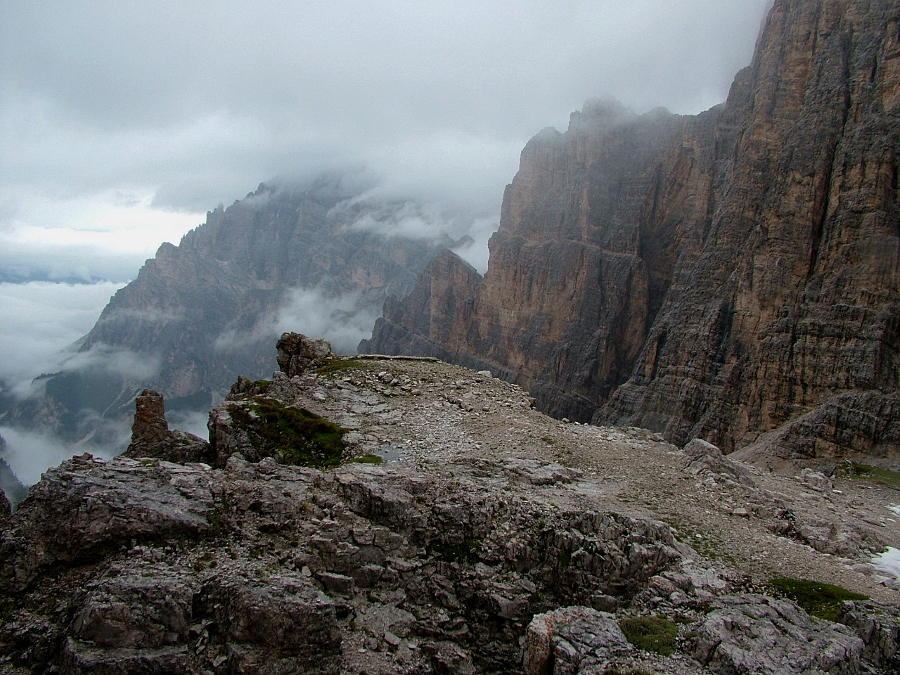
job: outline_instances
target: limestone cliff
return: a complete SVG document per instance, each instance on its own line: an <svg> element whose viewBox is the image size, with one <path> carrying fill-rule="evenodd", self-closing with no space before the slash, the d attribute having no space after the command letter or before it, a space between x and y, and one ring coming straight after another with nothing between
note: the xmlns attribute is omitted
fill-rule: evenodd
<svg viewBox="0 0 900 675"><path fill-rule="evenodd" d="M464 307L437 333L453 337L442 345L457 362L483 365L530 390L542 408L557 416L648 427L679 443L698 435L729 449L747 445L778 429L776 450L784 456L822 457L861 451L886 456L900 449L896 397L900 320L900 210L897 203L900 147L900 7L886 0L778 0L770 12L751 65L737 75L726 103L692 118L656 111L637 117L608 102L592 102L573 116L566 134L542 131L523 150L519 172L505 194L500 230L492 237L489 270ZM390 303L371 343L393 353L382 332L389 327L395 344L414 345L422 327Z"/></svg>

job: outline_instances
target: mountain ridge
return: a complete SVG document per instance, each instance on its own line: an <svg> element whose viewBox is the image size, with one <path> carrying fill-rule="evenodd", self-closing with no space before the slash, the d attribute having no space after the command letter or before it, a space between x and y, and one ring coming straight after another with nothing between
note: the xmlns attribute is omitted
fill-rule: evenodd
<svg viewBox="0 0 900 675"><path fill-rule="evenodd" d="M209 212L205 223L185 234L178 245L166 242L145 262L136 279L115 293L88 334L81 339L62 371L35 380L39 393L23 401L10 403L6 424L58 433L66 443L121 446L134 396L147 386L166 395L171 411L183 423L190 412L202 417L211 405L221 401L237 376L262 377L275 365L268 345L285 328L305 327L307 331L328 336L340 351L352 351L359 339L367 334L387 295L408 292L422 267L445 245L464 247L471 240L450 238L440 217L410 198L382 195L364 172L327 173L303 183L266 183L226 208L221 206Z"/></svg>

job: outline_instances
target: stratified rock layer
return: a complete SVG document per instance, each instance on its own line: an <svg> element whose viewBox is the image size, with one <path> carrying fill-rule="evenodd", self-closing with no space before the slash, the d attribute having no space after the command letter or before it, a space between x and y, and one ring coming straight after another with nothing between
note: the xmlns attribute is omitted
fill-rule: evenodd
<svg viewBox="0 0 900 675"><path fill-rule="evenodd" d="M727 103L692 118L656 111L637 117L611 102L591 102L573 116L566 134L545 129L522 152L519 172L505 193L500 230L491 238L489 267L483 281L467 279L440 294L455 301L436 327L418 289L406 302L390 302L367 348L390 354L416 347L424 353L444 353L457 362L487 368L531 391L541 408L559 417L640 426L661 432L678 445L698 436L729 451L754 442L764 433L781 428L776 452L785 457L834 457L856 452L892 457L900 447L895 390L900 376L900 211L897 200L900 170L900 7L887 0L779 0L770 11L751 65L736 76Z"/></svg>

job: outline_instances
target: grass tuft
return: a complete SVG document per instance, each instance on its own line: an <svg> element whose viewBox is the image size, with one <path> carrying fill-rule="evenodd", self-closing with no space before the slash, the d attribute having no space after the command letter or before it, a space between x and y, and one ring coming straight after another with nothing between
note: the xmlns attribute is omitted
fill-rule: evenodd
<svg viewBox="0 0 900 675"><path fill-rule="evenodd" d="M656 653L665 656L671 655L675 649L678 630L676 623L663 616L658 615L645 617L631 617L620 620L619 625L625 636L631 644L640 649Z"/></svg>
<svg viewBox="0 0 900 675"><path fill-rule="evenodd" d="M248 432L267 454L278 455L285 464L323 468L336 466L341 463L344 449L343 435L346 431L338 425L303 408L285 406L277 401L256 395L250 401L249 410L241 406L230 406L229 411L234 422Z"/></svg>
<svg viewBox="0 0 900 675"><path fill-rule="evenodd" d="M897 488L900 488L900 472L890 470L863 464L854 463L852 464L854 475L866 478L875 482Z"/></svg>
<svg viewBox="0 0 900 675"><path fill-rule="evenodd" d="M868 597L848 590L838 586L806 580L789 578L773 578L769 584L779 592L794 601L810 615L833 622L837 619L843 602L850 600L867 600Z"/></svg>

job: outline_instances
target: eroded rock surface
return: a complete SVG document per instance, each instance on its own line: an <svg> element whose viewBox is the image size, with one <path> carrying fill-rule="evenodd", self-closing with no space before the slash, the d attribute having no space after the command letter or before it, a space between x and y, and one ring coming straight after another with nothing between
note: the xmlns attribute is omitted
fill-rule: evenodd
<svg viewBox="0 0 900 675"><path fill-rule="evenodd" d="M699 628L694 657L715 672L734 673L773 673L796 674L817 672L826 673L861 673L860 659L864 646L864 642L845 626L809 617L792 603L760 596L745 595L738 597L724 597L717 600L713 611L709 613Z"/></svg>
<svg viewBox="0 0 900 675"><path fill-rule="evenodd" d="M330 358L334 357L330 344L325 339L313 339L298 333L286 333L282 334L276 345L277 353L277 362L281 371L289 377L304 374L310 367L322 365Z"/></svg>
<svg viewBox="0 0 900 675"><path fill-rule="evenodd" d="M234 401L267 399L287 408L301 408L338 423L346 430L344 462L328 470L286 465L267 455L249 462L253 440L211 412L228 452L206 464L120 456L109 462L81 455L48 472L15 514L0 524L0 668L5 672L184 673L519 673L524 663L537 672L600 674L611 668L685 674L730 673L753 638L733 617L726 631L724 613L766 611L774 641L799 665L811 644L845 644L828 663L833 672L854 673L892 661L896 593L864 562L871 549L900 542L894 523L859 526L841 520L845 510L875 507L880 495L838 477L835 492L813 491L805 481L764 475L753 467L734 466L754 479L741 482L729 471L684 472L692 457L645 430L600 428L554 421L533 409L529 395L499 379L432 360L362 359L338 360L292 377L276 372L270 381L244 382L233 390ZM756 595L775 574L832 580L878 599L877 604L856 603L844 613L847 629L811 620L791 602ZM664 657L624 643L618 623L624 616L659 614L680 621L675 653ZM848 531L843 559L800 542L814 521L838 534L821 540L834 543ZM765 672L768 661L745 672ZM719 457L706 447L701 457Z"/></svg>
<svg viewBox="0 0 900 675"><path fill-rule="evenodd" d="M164 397L157 392L145 388L135 399L136 410L132 430L132 439L124 455L131 457L153 457L179 463L209 461L211 457L209 443L195 435L178 430L170 430L166 418Z"/></svg>

